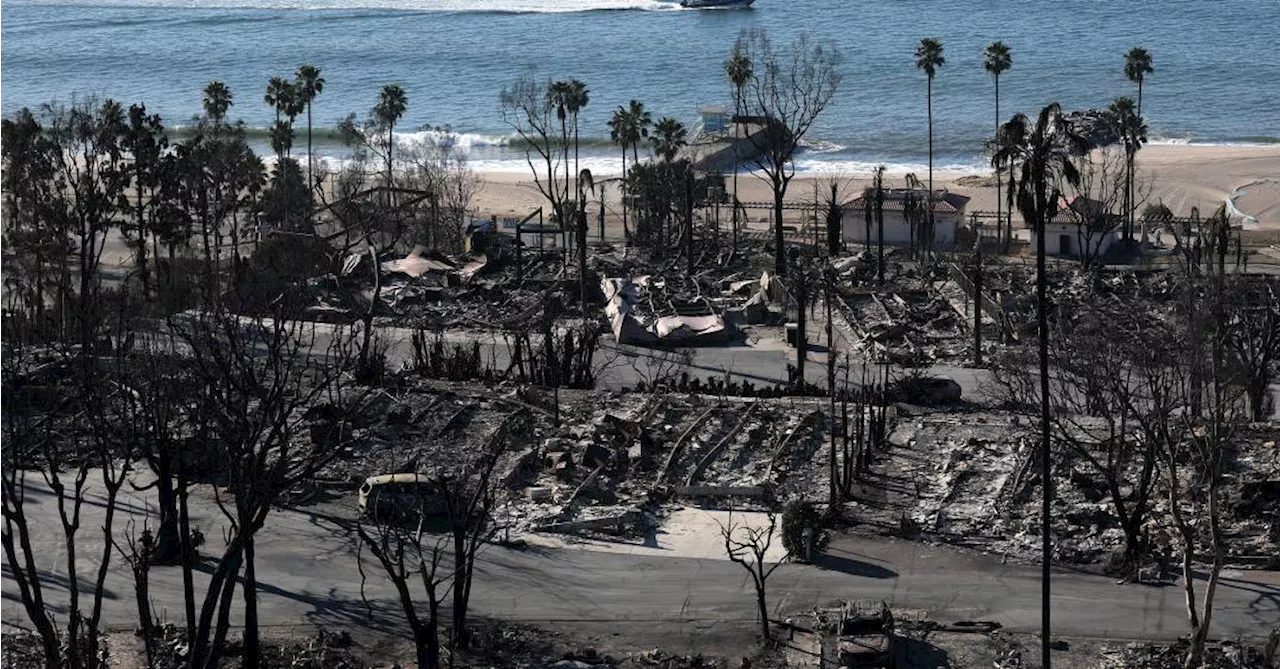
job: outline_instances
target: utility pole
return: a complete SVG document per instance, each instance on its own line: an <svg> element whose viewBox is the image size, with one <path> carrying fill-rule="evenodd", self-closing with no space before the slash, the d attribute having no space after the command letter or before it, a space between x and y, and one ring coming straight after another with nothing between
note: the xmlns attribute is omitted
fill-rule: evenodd
<svg viewBox="0 0 1280 669"><path fill-rule="evenodd" d="M802 388L805 381L805 368L807 348L806 326L807 292L806 277L797 252L794 263L797 307L796 358L796 388Z"/></svg>
<svg viewBox="0 0 1280 669"><path fill-rule="evenodd" d="M585 321L587 314L588 275L587 260L587 216L585 207L578 207L575 225L576 240L578 245L577 253L580 276L580 307Z"/></svg>
<svg viewBox="0 0 1280 669"><path fill-rule="evenodd" d="M979 368L982 364L981 332L982 322L982 291L983 265L981 233L981 224L975 212L973 217L975 236L975 268L973 286L973 301L974 309L973 313L974 347L974 365Z"/></svg>
<svg viewBox="0 0 1280 669"><path fill-rule="evenodd" d="M692 276L694 269L693 230L694 225L693 200L693 175L691 171L686 171L685 182L685 220L684 243L688 274Z"/></svg>

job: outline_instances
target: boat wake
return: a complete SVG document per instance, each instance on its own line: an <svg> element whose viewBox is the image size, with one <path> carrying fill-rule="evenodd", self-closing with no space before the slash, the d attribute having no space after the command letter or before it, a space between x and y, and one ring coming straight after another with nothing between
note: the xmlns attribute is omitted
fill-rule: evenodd
<svg viewBox="0 0 1280 669"><path fill-rule="evenodd" d="M368 9L420 12L472 13L564 13L606 11L668 11L681 9L678 0L96 0L91 3L96 6L123 7L205 9L287 10L314 11ZM23 4L58 5L63 4L85 5L84 0L34 0Z"/></svg>

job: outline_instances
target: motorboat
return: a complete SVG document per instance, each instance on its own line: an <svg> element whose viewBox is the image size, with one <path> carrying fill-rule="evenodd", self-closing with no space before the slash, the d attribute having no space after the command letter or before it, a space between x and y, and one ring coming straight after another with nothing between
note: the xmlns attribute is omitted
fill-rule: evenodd
<svg viewBox="0 0 1280 669"><path fill-rule="evenodd" d="M709 9L734 8L748 8L753 4L754 0L681 0L680 5L685 8Z"/></svg>

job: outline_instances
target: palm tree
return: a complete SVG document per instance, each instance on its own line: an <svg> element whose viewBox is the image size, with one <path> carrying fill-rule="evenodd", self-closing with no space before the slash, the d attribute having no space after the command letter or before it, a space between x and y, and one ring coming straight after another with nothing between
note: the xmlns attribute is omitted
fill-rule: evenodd
<svg viewBox="0 0 1280 669"><path fill-rule="evenodd" d="M626 109L620 105L613 113L608 123L610 130L610 137L613 142L621 146L622 158L622 187L620 192L622 201L622 219L624 231L624 239L629 239L629 232L627 216L626 187L627 166L626 160L629 137L628 131L630 124L630 118Z"/></svg>
<svg viewBox="0 0 1280 669"><path fill-rule="evenodd" d="M308 188L314 188L313 172L312 125L312 102L323 90L325 82L324 78L320 76L320 69L310 64L303 64L297 70L295 83L298 93L299 103L305 106L307 117Z"/></svg>
<svg viewBox="0 0 1280 669"><path fill-rule="evenodd" d="M202 105L207 117L216 125L222 125L230 106L234 103L232 93L225 83L216 80L208 83L203 91L202 100Z"/></svg>
<svg viewBox="0 0 1280 669"><path fill-rule="evenodd" d="M995 141L996 150L992 160L993 165L1006 165L1018 174L1007 196L1010 207L1016 206L1028 224L1032 225L1037 241L1037 310L1039 354L1041 427L1040 479L1042 486L1042 666L1050 667L1050 574L1051 528L1050 503L1053 495L1050 467L1050 406L1049 399L1047 303L1045 269L1045 224L1056 213L1062 184L1078 185L1081 178L1072 158L1086 153L1087 145L1061 113L1060 105L1054 103L1044 107L1034 125L1027 116L1020 113L998 129Z"/></svg>
<svg viewBox="0 0 1280 669"><path fill-rule="evenodd" d="M1133 201L1134 192L1133 188L1135 161L1136 153L1147 140L1147 127L1143 118L1136 113L1135 104L1132 98L1122 96L1111 103L1108 108L1115 131L1121 141L1125 152L1126 164L1124 199L1125 225L1124 236L1127 240L1132 238L1136 205Z"/></svg>
<svg viewBox="0 0 1280 669"><path fill-rule="evenodd" d="M1011 68L1012 64L1011 52L1008 46L1000 40L989 44L985 52L984 69L993 75L995 84L995 120L997 132L1000 125L1000 94L999 83L1001 74ZM997 190L997 236L1000 236L1002 219L1001 211L1002 203L1002 195L1001 191L1002 183L1001 166L996 164ZM1007 251L1012 235L1012 220L1010 211L1009 223L1005 229L1005 248Z"/></svg>
<svg viewBox="0 0 1280 669"><path fill-rule="evenodd" d="M623 161L623 213L624 235L627 231L626 182L627 171L626 162L627 147L631 147L634 163L639 161L637 148L641 141L649 137L649 129L652 125L652 115L646 111L642 102L632 99L626 107L619 106L608 123L611 129L611 139L622 147Z"/></svg>
<svg viewBox="0 0 1280 669"><path fill-rule="evenodd" d="M633 157L633 163L638 161L637 148L641 141L649 137L653 121L651 113L645 110L643 103L634 99L629 102L627 112L631 119L631 145Z"/></svg>
<svg viewBox="0 0 1280 669"><path fill-rule="evenodd" d="M291 221L289 203L289 191L286 185L286 154L291 151L293 139L292 119L294 115L293 111L297 104L297 90L293 83L277 75L269 80L264 96L264 102L275 109L275 123L270 132L270 143L277 156L275 175L277 190L282 202L285 222ZM284 120L281 116L289 116L289 121Z"/></svg>
<svg viewBox="0 0 1280 669"><path fill-rule="evenodd" d="M398 84L393 83L384 85L380 92L378 100L371 111L371 115L377 127L386 131L386 150L385 157L387 186L391 187L393 183L393 169L394 129L395 125L405 112L408 106L406 91Z"/></svg>
<svg viewBox="0 0 1280 669"><path fill-rule="evenodd" d="M1136 116L1142 117L1143 87L1146 75L1154 72L1150 53L1144 47L1134 47L1125 54L1124 75L1131 81L1137 84L1138 92L1136 110ZM1129 162L1125 194L1126 200L1131 202L1134 198L1132 173L1133 165ZM1127 214L1125 238L1132 239L1132 216Z"/></svg>
<svg viewBox="0 0 1280 669"><path fill-rule="evenodd" d="M673 161L681 148L687 145L687 130L681 122L671 117L663 117L654 127L653 135L649 138L655 154L661 157L665 162L669 163Z"/></svg>
<svg viewBox="0 0 1280 669"><path fill-rule="evenodd" d="M933 137L932 106L932 83L937 69L945 64L945 58L943 54L943 46L940 40L935 38L923 38L915 51L916 67L924 71L927 76L928 141L929 145L928 184L928 193L926 203L928 211L928 230L925 236L926 249L931 245L933 230L933 198L934 194L933 165L934 144Z"/></svg>
<svg viewBox="0 0 1280 669"><path fill-rule="evenodd" d="M1124 72L1127 78L1138 85L1137 110L1137 115L1142 116L1143 86L1146 75L1154 72L1150 53L1144 47L1135 47L1125 54Z"/></svg>
<svg viewBox="0 0 1280 669"><path fill-rule="evenodd" d="M574 164L574 175L581 175L579 159L579 117L581 110L589 104L589 90L586 83L577 79L573 79L568 82L565 100L566 110L573 118ZM582 206L583 192L581 183L578 183L577 190L579 206Z"/></svg>
<svg viewBox="0 0 1280 669"><path fill-rule="evenodd" d="M264 97L264 102L275 109L275 124L271 136L272 147L282 162L286 152L291 148L292 140L292 127L283 120L282 116L290 114L297 104L297 92L292 82L281 77L277 76L269 80Z"/></svg>
<svg viewBox="0 0 1280 669"><path fill-rule="evenodd" d="M726 75L733 87L734 103L734 117L731 121L731 125L734 130L733 144L734 156L733 190L734 198L732 219L733 223L733 251L736 252L737 246L739 224L738 197L738 182L739 160L737 140L737 133L738 129L737 118L742 112L743 101L742 94L745 85L753 77L753 64L740 43L735 42L729 58L723 64Z"/></svg>
<svg viewBox="0 0 1280 669"><path fill-rule="evenodd" d="M570 182L570 164L568 158L568 152L569 148L567 122L569 101L571 94L570 81L552 81L548 86L546 92L548 103L555 108L557 118L560 122L562 132L561 137L565 168L565 179L564 183L565 199L568 199L568 186ZM564 212L557 212L559 216Z"/></svg>

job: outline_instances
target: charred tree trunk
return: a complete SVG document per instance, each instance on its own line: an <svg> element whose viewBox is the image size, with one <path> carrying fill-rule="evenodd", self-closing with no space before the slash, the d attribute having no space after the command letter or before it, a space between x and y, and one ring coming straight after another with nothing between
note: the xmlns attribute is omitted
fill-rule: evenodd
<svg viewBox="0 0 1280 669"><path fill-rule="evenodd" d="M775 182L773 190L774 237L775 251L775 275L780 276L785 276L787 272L787 264L783 226L783 188Z"/></svg>
<svg viewBox="0 0 1280 669"><path fill-rule="evenodd" d="M188 643L196 637L196 611L193 570L196 559L196 548L193 544L188 503L188 484L185 476L180 475L178 481L179 531L184 601L186 620L186 631Z"/></svg>
<svg viewBox="0 0 1280 669"><path fill-rule="evenodd" d="M174 487L174 478L168 462L161 462L157 468L157 492L160 523L156 536L157 542L155 561L161 564L172 564L175 559L181 560L182 554L179 514L177 494Z"/></svg>
<svg viewBox="0 0 1280 669"><path fill-rule="evenodd" d="M807 292L808 288L803 272L797 271L796 276L797 321L796 340L796 367L794 385L796 389L803 389L806 383L805 370L807 355L807 336L806 325L808 305Z"/></svg>
<svg viewBox="0 0 1280 669"><path fill-rule="evenodd" d="M244 649L244 666L250 669L262 666L262 659L259 632L254 544L254 537L249 533L245 540L244 553L244 575L243 594L245 606L243 639Z"/></svg>

